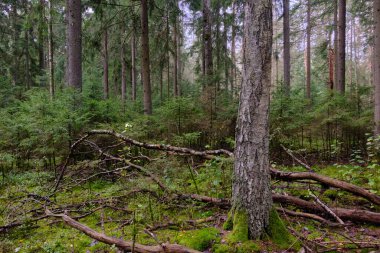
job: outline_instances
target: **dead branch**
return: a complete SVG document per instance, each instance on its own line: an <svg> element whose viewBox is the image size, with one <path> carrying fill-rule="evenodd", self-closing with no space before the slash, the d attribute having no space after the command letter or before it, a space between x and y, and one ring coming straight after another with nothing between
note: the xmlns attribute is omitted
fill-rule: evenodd
<svg viewBox="0 0 380 253"><path fill-rule="evenodd" d="M315 214L308 213L302 212L296 212L288 209L282 208L276 208L276 209L279 213L283 213L291 216L300 217L311 219L315 220L319 222L333 227L340 226L342 225L338 223L334 223Z"/></svg>
<svg viewBox="0 0 380 253"><path fill-rule="evenodd" d="M311 167L307 164L302 161L295 156L292 151L281 144L280 145L289 156L290 156L301 165L306 168L309 172L312 172L313 171Z"/></svg>
<svg viewBox="0 0 380 253"><path fill-rule="evenodd" d="M344 225L344 222L340 219L338 215L337 215L324 203L314 194L310 192L310 194L321 207L325 209L326 213L327 212L339 222L337 223Z"/></svg>
<svg viewBox="0 0 380 253"><path fill-rule="evenodd" d="M86 133L89 135L110 135L124 141L128 144L144 148L149 149L164 151L173 152L181 154L185 154L203 157L208 159L212 158L217 155L222 155L233 156L233 153L227 150L221 149L217 150L213 150L199 151L193 149L182 147L173 146L164 144L158 144L142 143L111 130L93 130Z"/></svg>
<svg viewBox="0 0 380 253"><path fill-rule="evenodd" d="M201 252L191 249L187 248L183 246L175 244L163 244L156 246L147 246L135 243L135 244L131 241L126 241L116 238L114 238L98 232L88 227L83 224L76 221L67 215L65 214L54 214L46 208L46 215L50 217L54 217L61 218L67 225L80 231L92 238L96 240L110 245L114 245L120 249L131 251L134 247L134 252L141 253L199 253Z"/></svg>
<svg viewBox="0 0 380 253"><path fill-rule="evenodd" d="M285 172L277 170L271 168L271 175L273 178L280 179L286 181L291 181L307 179L316 181L327 185L332 187L341 189L351 193L355 195L360 196L366 199L375 204L380 205L380 196L376 195L365 189L350 183L335 179L322 175L316 173L306 172Z"/></svg>
<svg viewBox="0 0 380 253"><path fill-rule="evenodd" d="M342 219L360 222L365 222L377 224L380 224L380 213L377 213L369 211L358 209L350 209L340 208L336 207L338 208L333 208L335 213ZM296 206L305 210L312 212L322 213L326 213L325 209L318 205L314 203L307 201L301 199L293 196L289 196L278 194L272 194L273 201L276 203L280 203L285 204Z"/></svg>

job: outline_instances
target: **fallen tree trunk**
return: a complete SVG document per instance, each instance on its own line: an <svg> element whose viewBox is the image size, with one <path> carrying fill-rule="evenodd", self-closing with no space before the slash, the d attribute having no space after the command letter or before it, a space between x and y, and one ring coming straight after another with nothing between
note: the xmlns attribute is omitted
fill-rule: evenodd
<svg viewBox="0 0 380 253"><path fill-rule="evenodd" d="M285 172L277 170L271 168L271 176L276 179L280 179L285 181L289 181L302 180L307 179L316 181L332 187L341 189L351 193L355 195L360 196L370 201L375 204L380 205L380 196L376 195L365 189L358 186L322 175L316 173L308 172Z"/></svg>
<svg viewBox="0 0 380 253"><path fill-rule="evenodd" d="M117 248L138 253L200 253L200 251L195 250L176 244L166 244L164 243L160 245L154 246L147 246L135 243L131 241L126 241L116 238L108 236L102 233L100 233L88 227L83 224L78 222L65 214L54 214L50 211L46 209L46 215L52 217L57 217L62 219L67 225L80 231L92 238L104 243L111 245L115 245Z"/></svg>
<svg viewBox="0 0 380 253"><path fill-rule="evenodd" d="M182 147L173 146L164 144L157 144L143 143L130 138L111 130L92 130L86 133L88 136L93 135L110 135L122 140L129 144L143 148L164 151L173 152L181 154L186 154L203 157L209 159L213 158L216 155L222 155L233 156L233 153L227 150L221 149L217 150L213 150L199 151L193 149Z"/></svg>
<svg viewBox="0 0 380 253"><path fill-rule="evenodd" d="M348 209L342 208L336 207L338 208L332 208L335 214L341 218L347 220L355 221L360 222L367 222L376 224L380 224L380 213L377 213L364 210L356 209ZM314 213L318 212L319 213L327 213L321 206L311 202L303 200L299 198L293 196L289 196L277 194L272 195L274 203L279 203L286 204L294 206L310 211Z"/></svg>

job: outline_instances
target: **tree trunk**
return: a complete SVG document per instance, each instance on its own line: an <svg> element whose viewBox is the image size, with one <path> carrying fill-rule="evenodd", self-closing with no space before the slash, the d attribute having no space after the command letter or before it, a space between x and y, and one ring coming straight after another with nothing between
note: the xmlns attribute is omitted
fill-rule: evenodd
<svg viewBox="0 0 380 253"><path fill-rule="evenodd" d="M81 8L81 0L67 0L67 44L67 56L68 60L67 65L67 79L68 85L82 91L82 54L81 29L82 25Z"/></svg>
<svg viewBox="0 0 380 253"><path fill-rule="evenodd" d="M174 19L173 30L173 47L174 45L173 52L173 71L173 81L174 95L175 97L179 96L178 87L178 65L177 63L178 59L178 55L177 46L178 48L177 34L178 30L177 29L177 23L178 19L177 14Z"/></svg>
<svg viewBox="0 0 380 253"><path fill-rule="evenodd" d="M38 42L39 66L40 70L44 70L45 69L45 65L44 46L45 39L44 36L45 17L44 15L45 5L44 0L39 0L39 16L38 35ZM49 3L51 1L48 1L48 5Z"/></svg>
<svg viewBox="0 0 380 253"><path fill-rule="evenodd" d="M344 94L345 92L345 57L346 59L345 53L345 49L346 43L345 45L346 37L346 0L339 0L338 5L338 46L337 57L338 55L337 62L337 90L340 94Z"/></svg>
<svg viewBox="0 0 380 253"><path fill-rule="evenodd" d="M333 0L334 2L334 25L333 23L334 31L334 70L335 68L334 75L334 81L332 85L332 88L336 90L337 90L338 76L338 53L338 3L337 1L339 0Z"/></svg>
<svg viewBox="0 0 380 253"><path fill-rule="evenodd" d="M148 17L148 11L147 0L141 0L141 54L142 62L141 60L143 90L144 96L144 114L148 115L152 115L152 102L151 93L150 74L150 70L149 47L149 40Z"/></svg>
<svg viewBox="0 0 380 253"><path fill-rule="evenodd" d="M53 30L52 26L53 20L53 12L52 5L51 1L48 1L48 47L49 61L48 59L49 67L49 89L51 97L53 98L55 93L54 74L54 53L53 34Z"/></svg>
<svg viewBox="0 0 380 253"><path fill-rule="evenodd" d="M290 61L290 29L289 4L289 0L283 0L283 21L284 51L284 91L286 96L288 96L290 91L290 78L291 80L290 73L291 64Z"/></svg>
<svg viewBox="0 0 380 253"><path fill-rule="evenodd" d="M211 22L210 4L210 0L203 0L203 27L204 45L205 51L204 49L205 70L205 74L209 79L213 74L213 66L212 45L212 39ZM208 85L212 85L211 84L210 80L207 81Z"/></svg>
<svg viewBox="0 0 380 253"><path fill-rule="evenodd" d="M103 54L102 52L103 60L103 95L104 99L108 99L109 97L109 74L108 55L108 29L107 25L105 25L103 33Z"/></svg>
<svg viewBox="0 0 380 253"><path fill-rule="evenodd" d="M373 12L375 26L374 31L374 36L373 59L373 79L375 91L374 97L375 105L375 110L374 117L375 125L374 134L379 136L380 132L380 1L374 1Z"/></svg>
<svg viewBox="0 0 380 253"><path fill-rule="evenodd" d="M31 83L30 66L30 54L29 49L30 37L29 39L30 32L30 28L26 27L24 31L25 37L25 78L26 88L28 91L31 87ZM26 0L24 0L24 5L26 17L28 14L29 10L28 1Z"/></svg>
<svg viewBox="0 0 380 253"><path fill-rule="evenodd" d="M131 37L131 95L132 101L135 101L136 99L137 79L136 58L136 41L135 32L133 29Z"/></svg>
<svg viewBox="0 0 380 253"><path fill-rule="evenodd" d="M311 99L311 47L311 4L310 0L308 0L307 3L307 26L306 45L306 97L307 99Z"/></svg>
<svg viewBox="0 0 380 253"><path fill-rule="evenodd" d="M232 65L231 66L231 93L234 94L234 90L236 79L236 24L235 26L236 18L236 3L235 0L233 4L232 21L232 29L231 56Z"/></svg>
<svg viewBox="0 0 380 253"><path fill-rule="evenodd" d="M124 23L122 28L121 45L121 97L123 108L125 107L126 97L126 92L127 80L126 82L127 77L127 73L126 58L125 53L126 55L125 43L124 34L125 36L124 25L125 25Z"/></svg>
<svg viewBox="0 0 380 253"><path fill-rule="evenodd" d="M263 233L269 221L269 214L272 203L270 184L269 151L269 122L268 118L269 112L271 64L272 40L272 0L247 0L245 4L244 36L243 47L244 52L243 63L243 77L241 90L236 132L236 143L234 169L233 199L233 212L240 212L246 213L248 221L249 238L259 238Z"/></svg>

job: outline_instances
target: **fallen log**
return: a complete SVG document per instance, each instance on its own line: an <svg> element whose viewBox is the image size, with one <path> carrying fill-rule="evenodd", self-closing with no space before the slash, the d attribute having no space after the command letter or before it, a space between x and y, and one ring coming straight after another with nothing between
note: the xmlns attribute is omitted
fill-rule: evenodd
<svg viewBox="0 0 380 253"><path fill-rule="evenodd" d="M336 207L337 208L332 208L337 216L345 220L348 220L360 222L365 222L377 224L380 224L380 213L377 213L369 211L358 209L348 209ZM323 207L314 203L306 201L296 197L278 194L272 194L273 201L276 203L286 204L298 207L309 211L313 213L322 213L327 214Z"/></svg>
<svg viewBox="0 0 380 253"><path fill-rule="evenodd" d="M217 155L222 155L233 156L233 153L227 150L221 149L217 150L213 150L199 151L193 149L182 147L173 146L164 144L153 144L140 142L130 138L111 130L92 130L86 133L88 136L95 135L110 135L124 141L129 144L143 148L164 151L173 152L181 154L186 154L203 157L209 159L210 159Z"/></svg>
<svg viewBox="0 0 380 253"><path fill-rule="evenodd" d="M380 196L376 195L365 189L356 185L339 180L315 173L309 172L287 172L276 170L271 167L271 174L272 178L279 179L286 181L290 181L301 180L307 179L316 181L332 187L341 189L351 193L355 195L360 196L366 199L375 204L380 205Z"/></svg>
<svg viewBox="0 0 380 253"><path fill-rule="evenodd" d="M280 213L284 213L284 214L296 217L300 217L310 219L312 219L324 224L334 227L338 227L342 226L341 224L332 222L319 216L315 214L308 213L289 210L290 209L282 208L276 208L276 210Z"/></svg>
<svg viewBox="0 0 380 253"><path fill-rule="evenodd" d="M148 246L135 243L131 241L124 241L124 240L108 236L102 233L100 233L88 227L83 224L76 221L67 215L65 214L54 214L46 208L46 215L50 217L57 217L62 219L65 223L71 227L76 229L92 238L96 240L110 245L114 245L118 248L126 251L130 251L138 253L200 253L200 251L195 250L176 244L163 244L155 246Z"/></svg>

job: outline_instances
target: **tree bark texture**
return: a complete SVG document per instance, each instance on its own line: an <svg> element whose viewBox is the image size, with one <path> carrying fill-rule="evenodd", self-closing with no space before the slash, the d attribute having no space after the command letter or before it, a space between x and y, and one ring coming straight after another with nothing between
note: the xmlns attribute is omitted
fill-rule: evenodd
<svg viewBox="0 0 380 253"><path fill-rule="evenodd" d="M67 44L67 60L68 58L67 67L67 79L68 85L77 89L80 90L82 89L82 52L81 29L82 25L81 8L81 0L67 0Z"/></svg>
<svg viewBox="0 0 380 253"><path fill-rule="evenodd" d="M148 16L148 5L147 0L141 0L141 54L142 62L141 61L142 68L142 78L144 98L144 114L148 115L152 114L152 100L151 95L150 72L150 67L149 44L149 39Z"/></svg>
<svg viewBox="0 0 380 253"><path fill-rule="evenodd" d="M339 0L338 3L338 46L337 57L338 55L337 62L337 70L336 68L337 74L337 91L342 94L346 93L345 92L345 62L346 56L345 52L346 42L346 0Z"/></svg>
<svg viewBox="0 0 380 253"><path fill-rule="evenodd" d="M272 0L246 0L245 5L244 35L243 48L244 52L243 71L243 77L240 98L236 132L236 143L234 169L233 198L233 211L242 210L247 213L248 217L249 238L259 238L268 224L269 213L272 203L270 185L269 150L269 122L268 118L269 112L272 39Z"/></svg>
<svg viewBox="0 0 380 253"><path fill-rule="evenodd" d="M289 0L283 0L283 26L284 46L284 91L286 95L289 95L290 89L290 78L291 80L290 73L291 66L290 59L290 20L289 9L290 9L289 5Z"/></svg>
<svg viewBox="0 0 380 253"><path fill-rule="evenodd" d="M307 3L307 27L306 46L306 97L307 99L311 99L311 0L308 0Z"/></svg>
<svg viewBox="0 0 380 253"><path fill-rule="evenodd" d="M204 46L205 50L204 51L205 71L205 75L209 77L213 75L213 70L212 41L211 17L210 8L210 0L203 0L203 26ZM208 80L208 84L210 85L211 84Z"/></svg>
<svg viewBox="0 0 380 253"><path fill-rule="evenodd" d="M375 112L374 117L375 125L374 134L379 136L380 132L380 1L374 1L373 11L375 26L374 33L374 37L373 60L373 79L375 90L374 98L375 104Z"/></svg>
<svg viewBox="0 0 380 253"><path fill-rule="evenodd" d="M53 36L53 32L52 23L53 25L52 14L53 10L51 1L48 1L48 54L49 74L49 89L51 97L53 98L55 93L54 73L54 51Z"/></svg>
<svg viewBox="0 0 380 253"><path fill-rule="evenodd" d="M103 50L102 54L103 58L103 95L104 99L108 99L109 97L109 74L108 55L108 28L106 24L105 25L103 33Z"/></svg>

